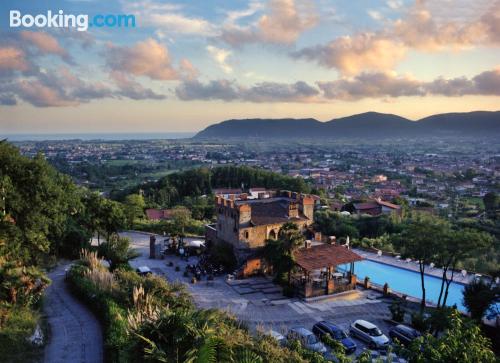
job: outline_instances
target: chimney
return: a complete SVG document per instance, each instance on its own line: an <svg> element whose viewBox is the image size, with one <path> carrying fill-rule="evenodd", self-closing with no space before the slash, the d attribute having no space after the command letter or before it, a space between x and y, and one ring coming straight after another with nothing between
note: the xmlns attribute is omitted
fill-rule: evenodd
<svg viewBox="0 0 500 363"><path fill-rule="evenodd" d="M288 217L291 218L297 218L298 216L298 211L297 204L292 202L290 202L288 206Z"/></svg>

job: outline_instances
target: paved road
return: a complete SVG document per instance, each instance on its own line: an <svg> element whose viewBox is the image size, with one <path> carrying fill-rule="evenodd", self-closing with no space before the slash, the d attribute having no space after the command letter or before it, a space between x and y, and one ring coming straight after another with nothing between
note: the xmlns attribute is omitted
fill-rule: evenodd
<svg viewBox="0 0 500 363"><path fill-rule="evenodd" d="M74 363L98 363L103 361L102 334L99 323L93 314L83 305L74 298L68 290L64 282L65 270L70 264L64 264L59 266L48 275L52 279L52 283L46 291L44 308L50 325L51 333L51 337L45 350L44 362L49 363L69 362Z"/></svg>

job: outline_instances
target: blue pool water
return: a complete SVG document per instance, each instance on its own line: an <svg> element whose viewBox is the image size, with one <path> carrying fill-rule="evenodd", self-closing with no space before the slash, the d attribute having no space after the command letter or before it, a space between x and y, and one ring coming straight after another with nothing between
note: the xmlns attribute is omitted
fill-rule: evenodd
<svg viewBox="0 0 500 363"><path fill-rule="evenodd" d="M381 285L387 283L392 290L417 298L421 298L422 294L420 274L416 272L395 267L389 265L368 260L364 260L356 263L354 271L358 278L358 281L362 281L367 275L373 283ZM432 301L436 303L438 299L441 285L441 279L431 276L425 275L426 300ZM462 303L462 293L464 285L453 282L450 286L447 301L448 306L456 305L458 309L464 311L466 310Z"/></svg>

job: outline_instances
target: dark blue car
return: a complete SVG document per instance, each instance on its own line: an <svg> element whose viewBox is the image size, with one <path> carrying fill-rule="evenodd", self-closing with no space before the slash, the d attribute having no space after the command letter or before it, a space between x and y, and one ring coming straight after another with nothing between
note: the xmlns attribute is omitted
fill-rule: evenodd
<svg viewBox="0 0 500 363"><path fill-rule="evenodd" d="M314 334L321 338L323 335L328 334L334 339L340 342L344 347L347 354L351 354L355 352L357 348L356 343L350 338L347 335L342 329L335 325L327 321L321 321L314 325L312 330Z"/></svg>

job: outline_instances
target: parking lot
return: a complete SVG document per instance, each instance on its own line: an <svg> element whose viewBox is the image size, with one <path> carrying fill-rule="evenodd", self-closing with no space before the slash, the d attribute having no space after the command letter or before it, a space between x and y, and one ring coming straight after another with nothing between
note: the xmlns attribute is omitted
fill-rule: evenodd
<svg viewBox="0 0 500 363"><path fill-rule="evenodd" d="M133 247L142 254L130 262L133 267L147 266L156 274L163 276L171 282L181 282L186 285L197 306L201 308L217 308L229 312L247 325L251 331L272 329L285 335L291 327L302 326L310 330L317 321L327 320L347 331L351 323L358 319L363 319L376 324L386 336L391 326L386 320L391 318L388 307L390 302L377 293L372 291L356 290L355 293L319 301L307 302L297 298L287 298L278 293L276 287L271 280L262 277L236 281L232 283L226 282L225 276L216 276L213 281L209 281L205 278L195 284L190 283L191 279L182 275L187 264L195 264L198 257L190 257L188 261L176 256L169 255L162 259L149 259L149 236L141 233L126 232L121 234L130 238L133 242ZM367 345L354 337L357 347L356 354L361 353ZM177 265L180 271L175 271ZM172 266L168 266L171 261Z"/></svg>

